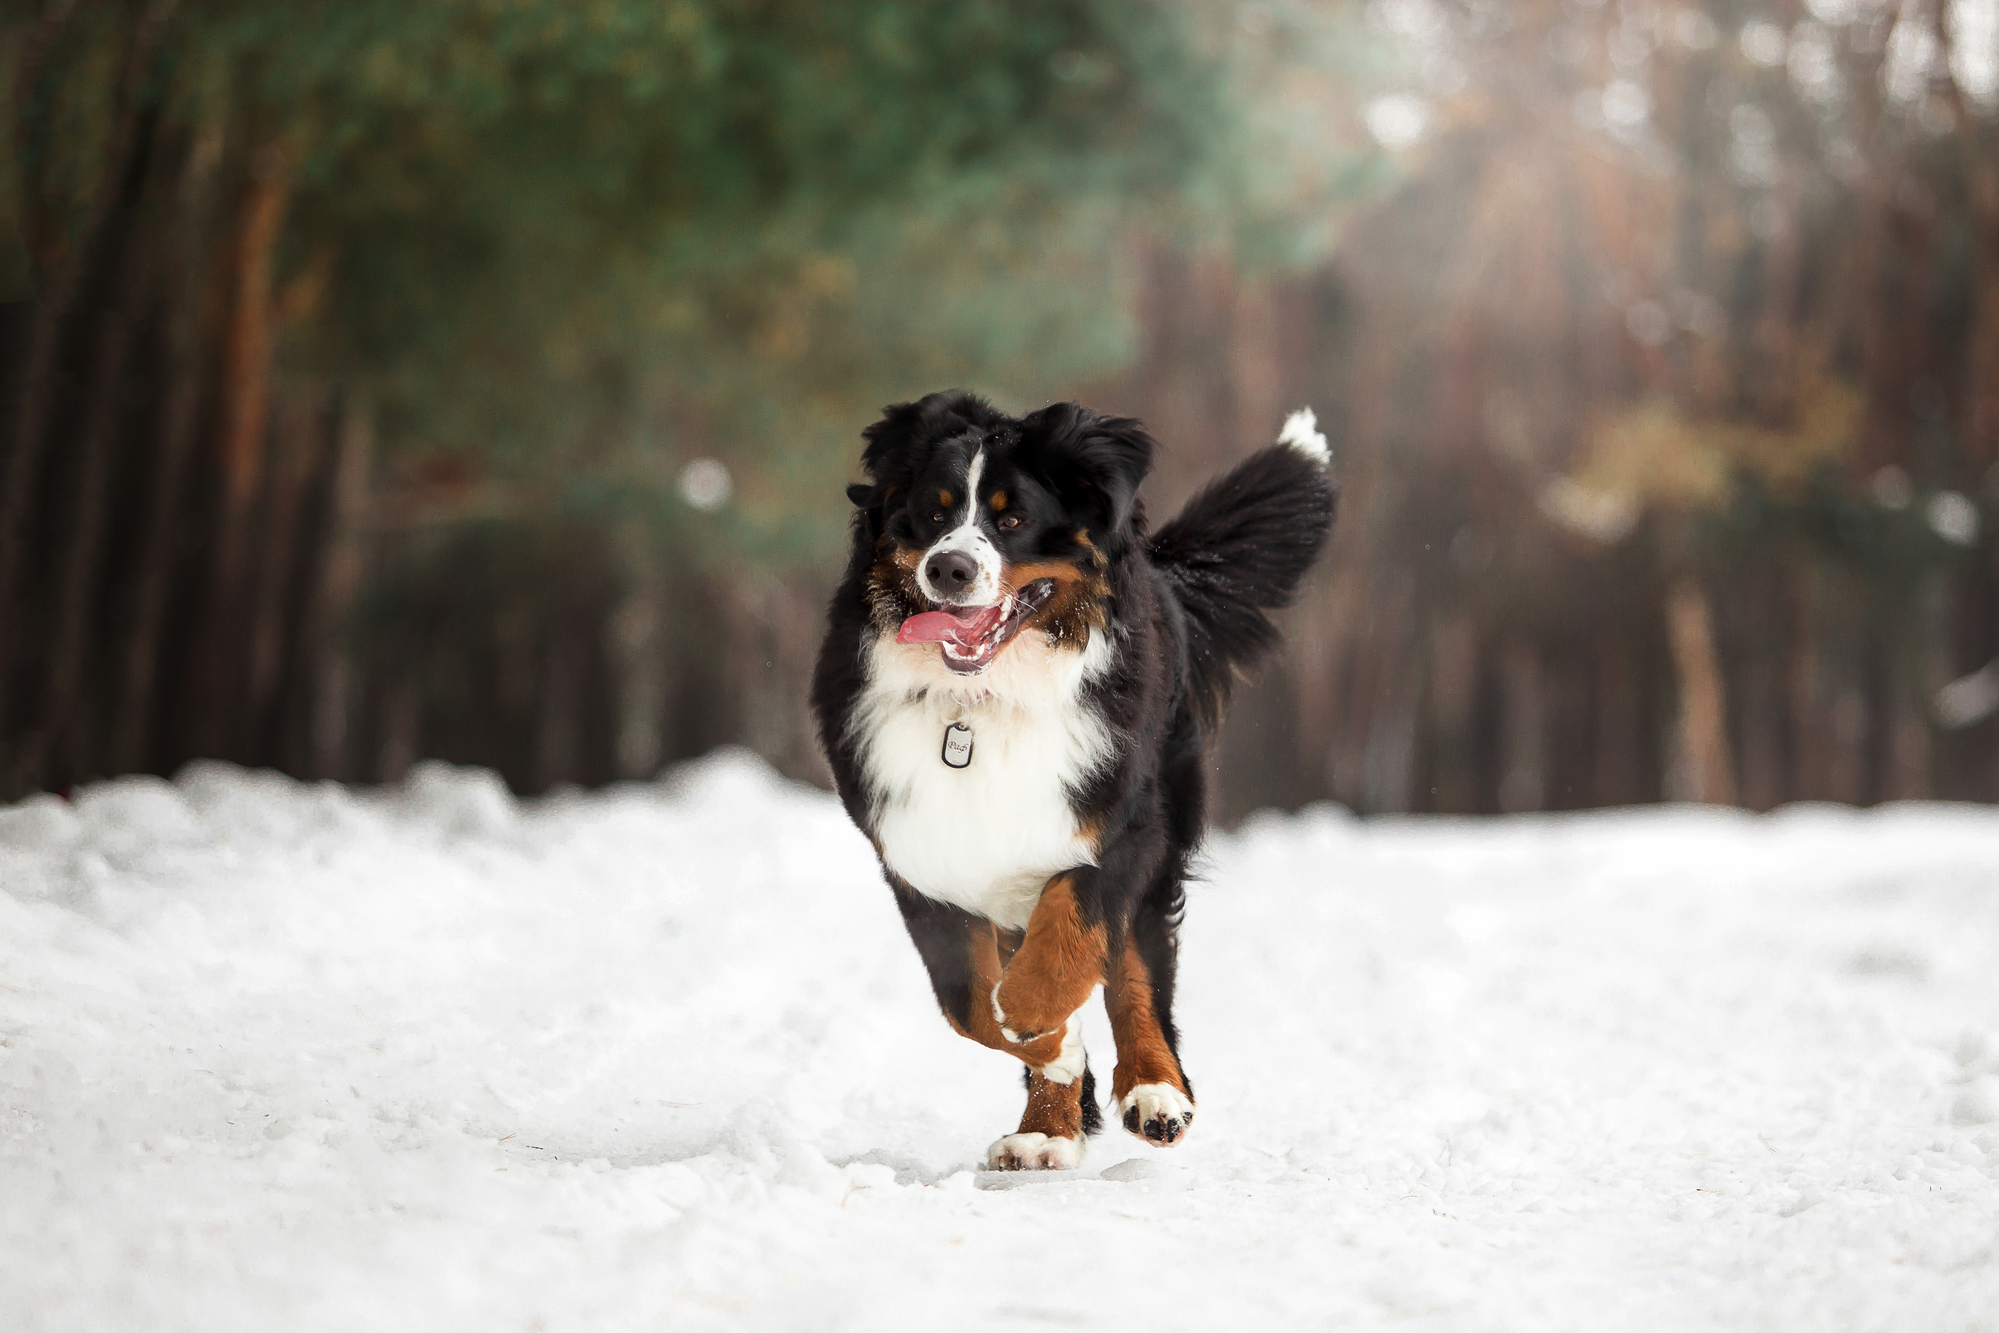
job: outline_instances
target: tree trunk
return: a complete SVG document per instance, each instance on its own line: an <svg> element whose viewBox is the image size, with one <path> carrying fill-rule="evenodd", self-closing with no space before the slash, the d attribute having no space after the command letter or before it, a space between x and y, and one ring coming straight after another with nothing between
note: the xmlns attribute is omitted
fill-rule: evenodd
<svg viewBox="0 0 1999 1333"><path fill-rule="evenodd" d="M165 389L152 474L147 478L134 557L134 592L122 666L121 686L112 705L117 722L108 757L112 772L128 772L146 766L160 669L160 644L178 555L192 459L206 383L200 312L208 272L208 223L216 170L224 148L222 130L213 125L196 129L189 143L175 202L176 234L171 250L181 270L169 290L161 373Z"/></svg>
<svg viewBox="0 0 1999 1333"><path fill-rule="evenodd" d="M38 721L23 748L22 762L30 785L43 785L52 766L73 782L89 775L101 712L84 670L91 631L103 605L99 579L103 567L115 443L125 423L135 330L150 299L159 235L155 228L136 220L124 240L124 256L99 319L86 406L79 433L72 513L59 531L65 539L54 570L55 598ZM135 161L129 213L139 215L144 172Z"/></svg>
<svg viewBox="0 0 1999 1333"><path fill-rule="evenodd" d="M208 581L208 602L196 682L196 750L209 754L229 753L241 732L241 714L236 702L247 663L239 648L246 636L246 577L252 506L258 493L268 426L269 377L272 352L271 264L288 196L287 162L278 147L266 147L253 154L227 261L232 285L220 356L215 446L221 486Z"/></svg>
<svg viewBox="0 0 1999 1333"><path fill-rule="evenodd" d="M363 526L369 495L373 457L372 417L366 405L350 396L339 407L336 427L336 450L326 526L327 540L318 593L302 648L310 665L310 773L321 778L347 779L354 683L351 655L344 640L347 620L362 583L366 554Z"/></svg>
<svg viewBox="0 0 1999 1333"><path fill-rule="evenodd" d="M1737 799L1727 735L1724 681L1713 638L1712 616L1706 594L1695 580L1684 577L1674 584L1667 598L1667 627L1680 698L1674 798L1707 804L1733 804Z"/></svg>
<svg viewBox="0 0 1999 1333"><path fill-rule="evenodd" d="M79 304L121 204L127 202L124 188L143 152L141 95L173 5L172 0L154 0L144 19L127 31L112 130L98 182L81 225L62 250L49 281L36 298L26 366L16 392L12 441L0 474L0 628L0 735L24 723L38 732L46 731L45 720L19 717L18 701L41 698L35 685L20 680L21 655L38 636L26 629L33 612L19 592L44 457L51 444L51 429L58 407L59 371L69 345ZM27 140L27 111L32 102L41 62L73 6L54 0L26 43L17 73L15 143L20 147ZM13 776L0 772L6 790L18 790L23 768L40 763L39 745L16 759ZM32 154L22 150L16 160L26 162ZM22 208L27 213L30 204L23 191Z"/></svg>
<svg viewBox="0 0 1999 1333"><path fill-rule="evenodd" d="M288 611L297 569L311 558L306 546L314 536L302 519L316 451L326 425L324 392L290 393L275 414L270 431L276 453L269 466L259 520L253 527L259 556L246 582L248 659L244 705L253 732L245 758L254 763L274 762L279 738L278 697L286 663L296 645L290 632L297 619Z"/></svg>
<svg viewBox="0 0 1999 1333"><path fill-rule="evenodd" d="M40 212L29 204L38 191L30 178L31 166L37 158L30 128L35 98L44 62L76 7L76 0L50 0L22 42L13 85L13 122L10 128L16 161L16 193L20 208L24 246L31 269L51 258L52 237L44 234Z"/></svg>

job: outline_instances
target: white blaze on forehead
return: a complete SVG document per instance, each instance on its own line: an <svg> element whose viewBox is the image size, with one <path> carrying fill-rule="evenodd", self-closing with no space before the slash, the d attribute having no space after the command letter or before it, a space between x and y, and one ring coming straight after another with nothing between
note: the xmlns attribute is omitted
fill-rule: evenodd
<svg viewBox="0 0 1999 1333"><path fill-rule="evenodd" d="M928 569L931 557L948 552L963 552L975 561L978 571L970 587L957 601L958 605L987 606L997 603L1002 596L1000 555L979 524L978 489L984 463L984 449L976 450L970 462L965 483L966 497L965 517L960 525L946 532L926 553L918 568L917 581L922 592L934 602L946 601L944 594L930 579Z"/></svg>
<svg viewBox="0 0 1999 1333"><path fill-rule="evenodd" d="M984 449L978 449L970 462L965 486L969 508L967 518L967 525L975 525L977 516L977 493L984 463Z"/></svg>

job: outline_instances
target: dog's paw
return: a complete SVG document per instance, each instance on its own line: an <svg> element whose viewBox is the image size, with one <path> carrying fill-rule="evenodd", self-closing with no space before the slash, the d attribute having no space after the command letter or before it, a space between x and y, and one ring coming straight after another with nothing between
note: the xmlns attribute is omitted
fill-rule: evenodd
<svg viewBox="0 0 1999 1333"><path fill-rule="evenodd" d="M1169 1146L1177 1143L1190 1127L1194 1114L1194 1105L1184 1093L1164 1082L1136 1085L1117 1105L1121 1121L1126 1130L1158 1146Z"/></svg>
<svg viewBox="0 0 1999 1333"><path fill-rule="evenodd" d="M1058 1022L1048 1029L1025 1033L1009 1028L1001 1018L1001 1034L1016 1049L1011 1052L1052 1081L1067 1085L1080 1078L1086 1065L1078 1011L1065 1022ZM996 1016L1000 1015L998 997L995 989L994 1004Z"/></svg>
<svg viewBox="0 0 1999 1333"><path fill-rule="evenodd" d="M1057 1042L1067 1041L1069 1029L1073 1027L1073 1013L1051 1018L1025 1018L1008 1012L1001 1001L1001 985L995 985L991 997L992 1009L1001 1034L1009 1043L1019 1046L1029 1046L1052 1039Z"/></svg>
<svg viewBox="0 0 1999 1333"><path fill-rule="evenodd" d="M1009 1042L1016 1045L1030 1045L1049 1038L1062 1039L1066 1028L1075 1026L1071 1021L1089 995L1087 990L1073 1009L1049 1011L1045 1003L1045 997L1022 997L1016 994L1011 1004L1002 997L1008 978L1002 977L991 993L992 1010L1002 1035Z"/></svg>
<svg viewBox="0 0 1999 1333"><path fill-rule="evenodd" d="M1034 1132L1010 1134L995 1142L988 1151L988 1170L1073 1170L1081 1165L1085 1147L1083 1138L1054 1137Z"/></svg>
<svg viewBox="0 0 1999 1333"><path fill-rule="evenodd" d="M993 1012L1002 1034L1007 1041L1016 1045L1029 1045L1054 1033L1054 1026L1042 1027L1016 1019L1010 1019L1001 1002L1001 989L1004 984L1004 978L1001 983L994 985L991 997Z"/></svg>

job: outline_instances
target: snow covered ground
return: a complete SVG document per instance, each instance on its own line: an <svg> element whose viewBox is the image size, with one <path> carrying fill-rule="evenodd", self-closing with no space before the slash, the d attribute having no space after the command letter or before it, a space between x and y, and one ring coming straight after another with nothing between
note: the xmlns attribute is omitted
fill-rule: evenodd
<svg viewBox="0 0 1999 1333"><path fill-rule="evenodd" d="M427 766L395 792L358 792L201 765L174 783L128 779L0 811L0 1327L33 1330L1147 1329L1999 1329L1999 812L1938 807L1745 815L1679 810L1473 822L1266 817L1215 843L1187 921L1181 1021L1201 1114L1186 1145L1167 1152L1109 1132L1078 1174L1024 1179L974 1169L1020 1109L1016 1068L946 1029L864 843L829 799L725 753L654 785L517 806L488 775ZM1090 1041L1102 1074L1112 1061L1101 1015Z"/></svg>

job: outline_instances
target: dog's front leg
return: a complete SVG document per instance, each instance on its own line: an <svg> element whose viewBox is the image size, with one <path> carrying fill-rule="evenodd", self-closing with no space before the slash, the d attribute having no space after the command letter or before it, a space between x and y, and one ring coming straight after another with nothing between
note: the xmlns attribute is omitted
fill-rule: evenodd
<svg viewBox="0 0 1999 1333"><path fill-rule="evenodd" d="M1033 1043L1068 1033L1071 1017L1084 1006L1095 986L1103 979L1109 957L1110 931L1099 904L1084 892L1084 877L1098 873L1095 867L1084 867L1051 878L1031 915L1024 939L991 990L993 1014L1003 1036L1011 1043Z"/></svg>
<svg viewBox="0 0 1999 1333"><path fill-rule="evenodd" d="M1002 1029L990 999L1001 980L1003 961L1016 962L1024 940L1019 932L999 932L992 922L922 896L890 876L905 923L931 977L939 1005L950 1024L960 1034L1024 1062L1028 1099L1018 1130L992 1144L987 1164L996 1169L1070 1169L1081 1163L1086 1139L1100 1124L1094 1088L1077 1025L1065 1022L1026 1041L1012 1040Z"/></svg>
<svg viewBox="0 0 1999 1333"><path fill-rule="evenodd" d="M1001 940L992 922L921 894L890 877L908 932L928 971L939 1007L955 1032L983 1045L1014 1056L1033 1069L1062 1065L1065 1034L1061 1026L1027 1041L1009 1040L993 1012L991 997L1002 976Z"/></svg>

